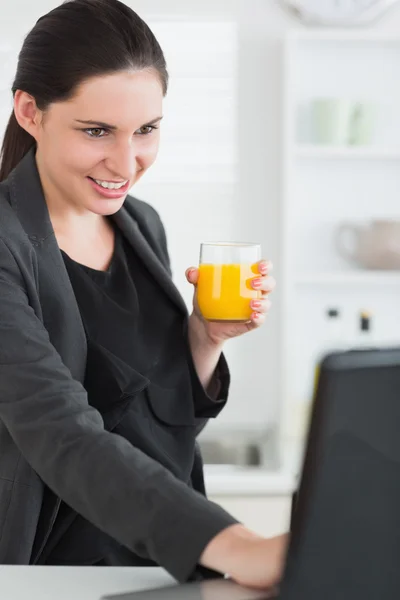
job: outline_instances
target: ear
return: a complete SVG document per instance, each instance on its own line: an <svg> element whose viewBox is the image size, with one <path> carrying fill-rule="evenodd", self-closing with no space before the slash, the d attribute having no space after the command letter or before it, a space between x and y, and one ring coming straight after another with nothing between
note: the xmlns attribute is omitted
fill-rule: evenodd
<svg viewBox="0 0 400 600"><path fill-rule="evenodd" d="M16 90L14 97L14 111L16 119L20 126L24 129L37 141L40 135L40 126L42 121L43 113L37 107L35 99L27 93L21 90Z"/></svg>

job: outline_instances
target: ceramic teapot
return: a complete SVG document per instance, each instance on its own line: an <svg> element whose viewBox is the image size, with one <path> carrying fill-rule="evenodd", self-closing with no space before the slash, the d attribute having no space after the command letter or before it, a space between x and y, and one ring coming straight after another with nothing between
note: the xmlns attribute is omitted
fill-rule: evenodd
<svg viewBox="0 0 400 600"><path fill-rule="evenodd" d="M400 270L400 221L390 220L375 220L367 225L361 225L353 223L343 223L339 225L335 235L335 241L338 252L346 259L362 267L370 269L395 270Z"/></svg>

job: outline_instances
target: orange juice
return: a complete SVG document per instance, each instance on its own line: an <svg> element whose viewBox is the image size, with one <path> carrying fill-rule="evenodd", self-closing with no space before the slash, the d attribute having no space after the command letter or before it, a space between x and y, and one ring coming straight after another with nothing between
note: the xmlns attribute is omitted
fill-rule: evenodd
<svg viewBox="0 0 400 600"><path fill-rule="evenodd" d="M251 299L261 298L261 292L252 288L251 281L255 276L259 275L257 265L247 264L200 264L199 269L199 276L197 288L197 296L200 310L205 319L219 321L223 320L232 321L249 321L252 311L250 304Z"/></svg>

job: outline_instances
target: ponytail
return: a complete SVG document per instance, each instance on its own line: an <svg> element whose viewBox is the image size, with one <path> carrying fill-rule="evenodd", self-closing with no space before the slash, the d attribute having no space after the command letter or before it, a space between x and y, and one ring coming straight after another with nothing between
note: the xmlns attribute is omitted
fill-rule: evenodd
<svg viewBox="0 0 400 600"><path fill-rule="evenodd" d="M0 155L0 182L4 181L15 167L35 144L35 139L24 129L19 125L13 111L11 115L5 132Z"/></svg>

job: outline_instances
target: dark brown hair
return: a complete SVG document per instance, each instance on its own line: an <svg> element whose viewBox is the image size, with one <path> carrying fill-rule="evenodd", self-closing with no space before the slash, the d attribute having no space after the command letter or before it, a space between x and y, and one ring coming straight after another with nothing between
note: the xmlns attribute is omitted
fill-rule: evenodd
<svg viewBox="0 0 400 600"><path fill-rule="evenodd" d="M157 71L165 96L168 85L168 75L165 58L158 42L149 27L134 11L118 0L68 0L39 19L25 39L19 55L16 75L12 88L13 96L17 90L25 91L34 98L39 109L45 111L49 104L71 98L80 84L91 77L129 69L139 70L150 69ZM18 124L13 110L6 129L0 156L0 181L4 180L26 154L35 144L34 138Z"/></svg>

